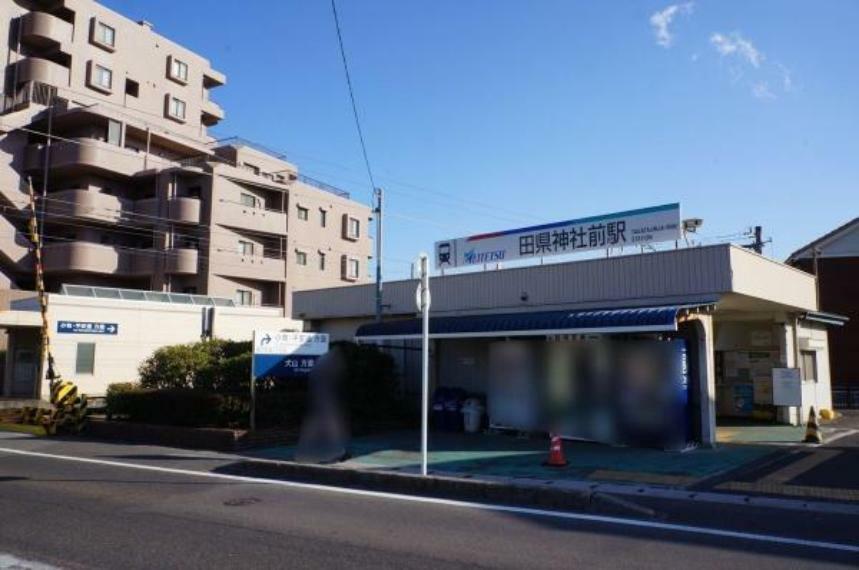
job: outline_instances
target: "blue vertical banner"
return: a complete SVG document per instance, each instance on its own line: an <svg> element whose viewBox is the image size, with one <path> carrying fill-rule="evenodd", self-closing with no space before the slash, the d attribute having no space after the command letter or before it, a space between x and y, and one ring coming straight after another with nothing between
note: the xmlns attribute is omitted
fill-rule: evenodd
<svg viewBox="0 0 859 570"><path fill-rule="evenodd" d="M281 379L305 376L310 374L319 358L328 352L329 346L329 335L324 333L307 333L257 330L255 334L253 351L252 372L254 379L265 377L272 377Z"/></svg>

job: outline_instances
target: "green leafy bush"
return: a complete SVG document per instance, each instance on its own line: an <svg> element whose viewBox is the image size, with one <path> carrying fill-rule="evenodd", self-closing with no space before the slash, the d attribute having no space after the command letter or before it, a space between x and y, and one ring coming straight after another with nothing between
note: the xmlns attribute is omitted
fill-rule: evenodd
<svg viewBox="0 0 859 570"><path fill-rule="evenodd" d="M214 339L195 343L168 346L160 348L139 367L140 383L143 388L164 389L182 388L189 389L201 389L222 392L238 392L242 384L248 386L250 370L250 342L239 342ZM247 362L247 371L242 376L241 359L243 355Z"/></svg>
<svg viewBox="0 0 859 570"><path fill-rule="evenodd" d="M131 388L123 387L109 392L107 399L107 413L110 418L120 417L130 421L180 426L196 426L226 427L241 424L243 415L247 415L247 408L245 403L233 397L199 390L177 388L163 389Z"/></svg>
<svg viewBox="0 0 859 570"><path fill-rule="evenodd" d="M200 426L242 427L247 425L250 403L251 342L210 340L195 343L162 347L140 366L140 384L124 383L109 386L106 401L108 417L125 417L132 421L175 425ZM393 358L374 347L347 342L332 343L332 350L338 350L343 358L345 374L340 389L344 410L354 424L368 425L399 420L403 416L402 405L398 398L398 383ZM256 384L257 402L256 410L257 426L298 426L306 412L309 382L307 378L280 380L261 378Z"/></svg>

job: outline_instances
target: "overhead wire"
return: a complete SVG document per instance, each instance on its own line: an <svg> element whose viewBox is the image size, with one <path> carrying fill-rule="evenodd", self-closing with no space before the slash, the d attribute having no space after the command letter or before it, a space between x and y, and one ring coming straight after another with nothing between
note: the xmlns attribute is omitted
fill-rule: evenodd
<svg viewBox="0 0 859 570"><path fill-rule="evenodd" d="M336 0L331 0L331 5L338 43L351 105L353 115L361 148L363 158L371 188L371 197L376 187L368 155L365 139L361 125L358 109L347 58L344 45L339 18L336 5Z"/></svg>

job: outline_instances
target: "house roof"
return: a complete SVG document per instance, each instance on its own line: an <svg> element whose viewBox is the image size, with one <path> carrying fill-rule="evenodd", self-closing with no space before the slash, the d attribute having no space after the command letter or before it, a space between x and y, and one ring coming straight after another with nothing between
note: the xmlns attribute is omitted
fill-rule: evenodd
<svg viewBox="0 0 859 570"><path fill-rule="evenodd" d="M808 251L834 240L855 227L859 226L859 217L856 217L802 247L791 253L785 262L790 263L798 259L809 255L803 255Z"/></svg>

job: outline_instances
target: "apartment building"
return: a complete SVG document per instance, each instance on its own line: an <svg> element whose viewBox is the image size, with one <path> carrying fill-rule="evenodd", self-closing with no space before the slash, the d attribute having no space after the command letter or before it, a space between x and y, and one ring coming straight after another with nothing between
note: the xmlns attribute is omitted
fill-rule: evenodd
<svg viewBox="0 0 859 570"><path fill-rule="evenodd" d="M90 0L14 0L0 3L0 34L9 40L0 50L5 68L0 80L3 94L0 126L0 287L28 289L33 288L33 260L26 234L31 184L38 197L37 210L42 219L45 275L48 290L58 291L63 283L233 297L239 304L279 306L287 310L292 291L367 281L372 246L367 231L371 208L350 199L347 193L304 176L283 156L239 139L216 141L207 132L225 116L209 94L227 81L206 59L156 33L150 23L133 21Z"/></svg>

